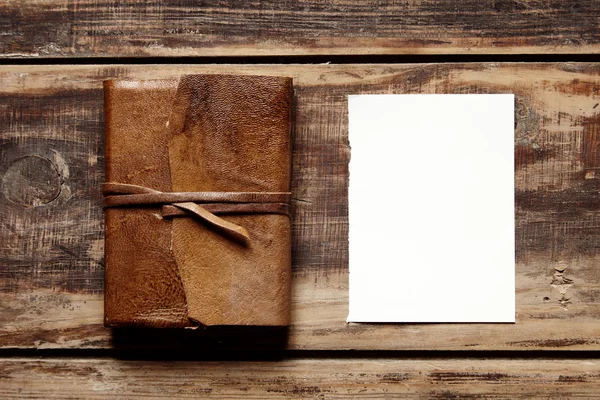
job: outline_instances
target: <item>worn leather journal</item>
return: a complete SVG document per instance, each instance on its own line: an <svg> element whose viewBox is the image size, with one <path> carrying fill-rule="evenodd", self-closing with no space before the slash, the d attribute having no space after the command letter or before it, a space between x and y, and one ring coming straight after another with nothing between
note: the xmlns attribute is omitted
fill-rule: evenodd
<svg viewBox="0 0 600 400"><path fill-rule="evenodd" d="M105 325L115 327L129 326L152 327L190 327L202 325L238 325L283 326L290 323L291 240L290 201L292 101L292 78L259 76L188 75L176 80L113 80L105 82L106 182L103 189L105 208Z"/></svg>

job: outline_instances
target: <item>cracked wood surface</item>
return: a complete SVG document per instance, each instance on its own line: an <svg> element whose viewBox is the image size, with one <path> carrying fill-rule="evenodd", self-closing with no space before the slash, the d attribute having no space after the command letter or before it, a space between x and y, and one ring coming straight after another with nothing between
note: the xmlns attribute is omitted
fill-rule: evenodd
<svg viewBox="0 0 600 400"><path fill-rule="evenodd" d="M0 225L0 348L116 348L178 346L182 348L285 347L290 349L513 350L563 349L570 350L600 350L600 216L598 194L600 186L600 64L572 63L534 64L323 65L17 66L0 66ZM118 77L144 79L172 77L187 73L277 74L294 77L296 102L293 178L293 321L289 331L248 330L164 332L113 331L102 327L103 232L100 185L103 180L103 79ZM347 95L361 93L514 93L516 97L515 117L516 187L516 324L346 324L348 287L348 247L347 188L350 151L347 141ZM441 175L421 177L435 183L435 179L452 179ZM416 149L423 153L423 162L427 162L427 149ZM411 307L409 299L397 306Z"/></svg>
<svg viewBox="0 0 600 400"><path fill-rule="evenodd" d="M534 360L519 361L504 359L485 360L479 359L452 360L442 359L418 359L402 360L380 359L314 359L261 362L129 361L91 358L83 360L59 359L0 359L0 398L72 398L101 399L117 397L121 399L138 398L157 399L202 397L231 399L236 398L257 399L284 398L345 398L352 396L371 398L457 399L462 398L510 399L551 398L595 398L600 391L600 364L595 360Z"/></svg>
<svg viewBox="0 0 600 400"><path fill-rule="evenodd" d="M259 56L300 55L404 54L551 54L598 53L600 49L599 5L596 1L568 0L539 1L535 0L407 0L391 2L352 0L317 1L313 0L283 1L272 0L258 1L235 0L215 1L180 0L176 2L127 0L122 1L50 0L5 0L0 5L0 57L25 58L90 57Z"/></svg>

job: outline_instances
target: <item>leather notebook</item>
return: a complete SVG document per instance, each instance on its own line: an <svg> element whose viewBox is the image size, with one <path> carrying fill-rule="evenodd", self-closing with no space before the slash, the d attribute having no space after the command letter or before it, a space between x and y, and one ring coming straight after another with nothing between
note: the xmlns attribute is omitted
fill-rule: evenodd
<svg viewBox="0 0 600 400"><path fill-rule="evenodd" d="M105 212L105 325L113 327L190 327L204 325L237 325L284 326L290 324L291 242L290 197L292 108L293 93L292 78L283 77L212 75L187 75L175 80L110 80L105 82L105 162L106 182L103 187Z"/></svg>

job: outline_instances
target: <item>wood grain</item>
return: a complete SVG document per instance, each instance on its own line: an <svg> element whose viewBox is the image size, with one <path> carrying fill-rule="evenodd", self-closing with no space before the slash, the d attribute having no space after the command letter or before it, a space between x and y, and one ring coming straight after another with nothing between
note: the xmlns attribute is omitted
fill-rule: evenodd
<svg viewBox="0 0 600 400"><path fill-rule="evenodd" d="M596 1L582 0L414 0L392 1L334 0L325 2L316 0L281 1L209 0L149 1L127 0L117 2L106 0L5 0L0 5L0 57L30 58L127 56L132 57L219 56L340 55L367 54L469 54L598 53L600 49L599 5Z"/></svg>
<svg viewBox="0 0 600 400"><path fill-rule="evenodd" d="M214 341L202 332L169 335L134 332L112 332L102 327L102 295L103 253L100 184L103 180L103 151L102 80L109 77L150 78L171 77L186 73L278 74L294 77L296 88L296 126L294 143L293 320L288 339L278 336L277 345L293 349L516 350L555 349L600 350L600 217L598 192L599 184L600 64L514 64L292 65L57 66L0 66L0 176L3 180L0 198L0 347L79 348L189 346L262 346L271 343L258 332L244 343L234 334ZM349 150L347 139L347 95L359 93L514 93L516 97L515 142L516 160L517 324L346 324L348 287L348 245L347 194ZM423 176L432 181L452 178ZM409 299L398 306L411 307Z"/></svg>
<svg viewBox="0 0 600 400"><path fill-rule="evenodd" d="M551 398L595 398L600 391L600 366L597 361L575 360L529 360L525 361L468 359L455 361L435 359L392 360L386 359L361 359L357 360L325 359L288 360L267 362L198 362L132 361L101 359L5 359L0 361L0 398L72 398L101 399L117 397L121 399L138 398L158 399L171 398L219 398L230 399L311 398L326 399L350 397L375 398L455 399L464 398L508 399Z"/></svg>

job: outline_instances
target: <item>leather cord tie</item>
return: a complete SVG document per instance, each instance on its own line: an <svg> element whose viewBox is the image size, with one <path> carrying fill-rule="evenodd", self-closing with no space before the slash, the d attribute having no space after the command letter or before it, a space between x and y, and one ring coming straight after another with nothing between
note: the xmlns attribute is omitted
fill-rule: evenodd
<svg viewBox="0 0 600 400"><path fill-rule="evenodd" d="M290 215L290 207L291 193L287 192L161 192L144 186L116 183L103 183L104 208L117 207L162 205L162 211L163 217L187 216L191 214L210 224L223 230L236 238L244 241L249 240L249 235L246 229L221 218L214 214L249 213L270 213Z"/></svg>

